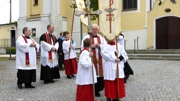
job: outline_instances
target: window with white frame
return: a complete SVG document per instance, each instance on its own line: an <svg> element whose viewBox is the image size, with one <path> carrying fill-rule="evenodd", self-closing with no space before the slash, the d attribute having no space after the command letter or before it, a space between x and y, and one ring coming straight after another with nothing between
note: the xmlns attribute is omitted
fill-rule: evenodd
<svg viewBox="0 0 180 101"><path fill-rule="evenodd" d="M123 10L126 10L124 11L129 10L137 10L138 4L138 0L123 0Z"/></svg>
<svg viewBox="0 0 180 101"><path fill-rule="evenodd" d="M36 37L36 28L32 28L31 31L32 29L32 37Z"/></svg>

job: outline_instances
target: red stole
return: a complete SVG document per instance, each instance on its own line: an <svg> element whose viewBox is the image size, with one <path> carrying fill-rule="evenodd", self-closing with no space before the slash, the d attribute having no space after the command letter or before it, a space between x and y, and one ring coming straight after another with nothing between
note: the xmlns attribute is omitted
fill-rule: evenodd
<svg viewBox="0 0 180 101"><path fill-rule="evenodd" d="M109 41L108 44L111 45L115 45L115 42L113 41Z"/></svg>
<svg viewBox="0 0 180 101"><path fill-rule="evenodd" d="M29 67L30 65L29 57L29 53L28 51L25 55L26 66ZM23 39L24 39L25 43L28 43L26 37L22 35ZM36 51L36 60L37 58L37 49L35 47ZM35 42L31 39L33 42L33 43ZM36 62L37 63L38 63L37 59Z"/></svg>
<svg viewBox="0 0 180 101"><path fill-rule="evenodd" d="M103 72L102 63L102 58L100 54L100 52L98 52L98 61L96 57L96 52L95 48L92 48L92 52L94 53L93 58L93 62L96 70L96 74L100 76L101 78L103 76ZM97 36L97 40L100 45L101 43L100 36ZM91 39L92 44L94 44L94 39L92 35L91 37L92 41ZM97 66L99 63L99 73L98 70L98 66Z"/></svg>
<svg viewBox="0 0 180 101"><path fill-rule="evenodd" d="M45 36L46 34L46 39L47 43L49 43L50 45L51 41L51 40L48 33L46 32ZM52 53L53 52L49 51L48 52L49 61L52 62ZM54 39L54 45L56 43L56 39L54 35L52 35L53 41Z"/></svg>

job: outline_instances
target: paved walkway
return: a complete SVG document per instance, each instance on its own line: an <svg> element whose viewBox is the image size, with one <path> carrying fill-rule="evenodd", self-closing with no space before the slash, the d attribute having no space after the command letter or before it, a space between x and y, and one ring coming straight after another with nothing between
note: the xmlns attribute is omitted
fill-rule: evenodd
<svg viewBox="0 0 180 101"><path fill-rule="evenodd" d="M126 97L120 100L125 101L180 101L180 61L167 61L157 60L159 61L151 60L129 60L129 63L133 69L135 73L135 75L130 77L125 85L126 87ZM51 84L43 84L43 82L39 80L40 68L41 67L38 67L37 72L37 82L33 83L33 85L37 87L34 89L18 89L16 83L16 74L17 70L15 68L15 60L11 60L7 61L0 61L0 101L75 101L76 90L75 79L75 78L71 79L67 79L65 75L64 76L64 71L61 71L61 79L57 80L56 81L55 83ZM99 93L101 93L101 97L97 98L96 99L95 97L96 101L106 101L106 98L104 97L104 93L103 91Z"/></svg>

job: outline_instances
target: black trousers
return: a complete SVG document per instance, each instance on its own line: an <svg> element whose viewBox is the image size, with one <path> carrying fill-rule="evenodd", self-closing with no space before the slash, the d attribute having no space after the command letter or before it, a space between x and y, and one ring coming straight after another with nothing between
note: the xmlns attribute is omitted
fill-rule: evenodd
<svg viewBox="0 0 180 101"><path fill-rule="evenodd" d="M57 66L53 68L48 67L50 66L45 66L41 65L40 79L41 80L47 81L60 78L60 74L59 71L58 66Z"/></svg>
<svg viewBox="0 0 180 101"><path fill-rule="evenodd" d="M58 64L59 68L64 68L62 66L64 63L64 54L60 55L58 53Z"/></svg>
<svg viewBox="0 0 180 101"><path fill-rule="evenodd" d="M36 82L36 69L30 70L22 70L18 69L17 76L18 80L17 78L17 84L23 84L23 82L26 86L27 85L31 84L31 82Z"/></svg>
<svg viewBox="0 0 180 101"><path fill-rule="evenodd" d="M97 93L103 90L104 88L104 77L98 77L97 79L97 83L95 83L95 92Z"/></svg>

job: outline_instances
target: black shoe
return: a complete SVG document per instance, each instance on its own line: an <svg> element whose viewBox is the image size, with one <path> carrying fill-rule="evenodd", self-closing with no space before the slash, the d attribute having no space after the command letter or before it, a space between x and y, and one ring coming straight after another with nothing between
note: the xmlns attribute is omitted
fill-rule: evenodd
<svg viewBox="0 0 180 101"><path fill-rule="evenodd" d="M51 80L47 82L51 83L55 83L55 81L53 80Z"/></svg>
<svg viewBox="0 0 180 101"><path fill-rule="evenodd" d="M34 88L36 87L31 85L27 86L25 85L25 88Z"/></svg>
<svg viewBox="0 0 180 101"><path fill-rule="evenodd" d="M59 68L59 71L63 71L65 69L63 68Z"/></svg>
<svg viewBox="0 0 180 101"><path fill-rule="evenodd" d="M44 81L44 84L48 84L49 82L48 81Z"/></svg>
<svg viewBox="0 0 180 101"><path fill-rule="evenodd" d="M20 89L24 88L22 86L22 84L18 84L18 88Z"/></svg>
<svg viewBox="0 0 180 101"><path fill-rule="evenodd" d="M71 76L71 77L75 77L72 73Z"/></svg>
<svg viewBox="0 0 180 101"><path fill-rule="evenodd" d="M114 101L119 101L121 100L115 99L111 100Z"/></svg>
<svg viewBox="0 0 180 101"><path fill-rule="evenodd" d="M126 79L124 79L124 83L127 83Z"/></svg>
<svg viewBox="0 0 180 101"><path fill-rule="evenodd" d="M99 92L95 92L95 96L98 97L100 97L100 93Z"/></svg>
<svg viewBox="0 0 180 101"><path fill-rule="evenodd" d="M68 77L66 78L71 79L71 76L69 75L66 76Z"/></svg>
<svg viewBox="0 0 180 101"><path fill-rule="evenodd" d="M107 101L111 101L111 99L107 98Z"/></svg>

